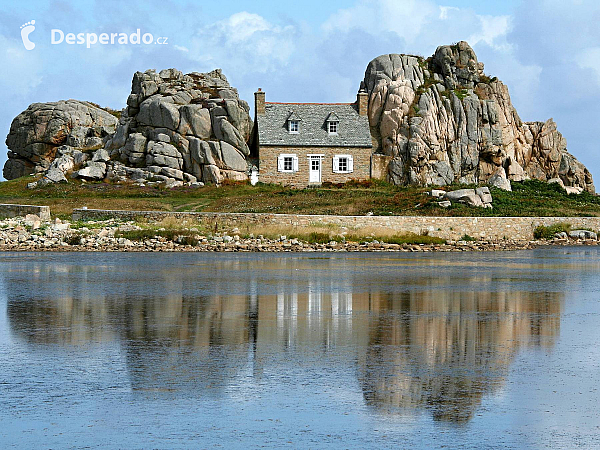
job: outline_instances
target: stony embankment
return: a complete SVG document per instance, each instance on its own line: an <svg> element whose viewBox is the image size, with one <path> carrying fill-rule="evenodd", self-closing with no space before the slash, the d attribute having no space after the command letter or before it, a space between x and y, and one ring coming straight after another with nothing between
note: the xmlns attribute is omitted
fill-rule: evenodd
<svg viewBox="0 0 600 450"><path fill-rule="evenodd" d="M290 237L282 236L276 239L269 239L262 236L242 236L234 230L230 233L204 234L194 227L187 228L185 235L160 236L164 229L158 229L155 236L149 238L129 239L123 236L128 233L141 231L145 229L134 222L120 222L115 220L82 222L68 222L57 219L50 222L42 222L37 216L31 215L24 218L13 218L0 221L0 251L181 251L214 252L359 252L426 252L495 251L525 249L546 245L598 245L597 239L586 239L558 238L548 241L501 240L497 241L449 241L443 244L391 244L374 240L369 242L333 241L326 243L311 243Z"/></svg>

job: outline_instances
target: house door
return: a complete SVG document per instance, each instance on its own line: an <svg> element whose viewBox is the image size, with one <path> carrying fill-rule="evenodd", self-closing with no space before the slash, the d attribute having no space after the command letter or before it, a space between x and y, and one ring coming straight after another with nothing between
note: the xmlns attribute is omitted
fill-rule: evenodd
<svg viewBox="0 0 600 450"><path fill-rule="evenodd" d="M321 156L311 156L309 161L310 165L309 170L309 183L321 183Z"/></svg>

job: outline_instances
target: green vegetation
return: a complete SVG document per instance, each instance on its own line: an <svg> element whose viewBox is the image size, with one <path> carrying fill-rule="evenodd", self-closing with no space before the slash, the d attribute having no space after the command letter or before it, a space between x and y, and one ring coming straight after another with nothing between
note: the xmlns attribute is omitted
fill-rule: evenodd
<svg viewBox="0 0 600 450"><path fill-rule="evenodd" d="M292 236L310 243L328 243L332 241L337 242L347 241L356 242L371 242L376 241L380 243L393 244L410 244L414 245L423 244L427 245L432 244L444 244L446 240L436 237L413 234L412 233L404 234L397 234L389 236L381 235L368 235L355 233L351 234L331 236L330 234L319 232L311 232L306 238L300 234L296 233Z"/></svg>
<svg viewBox="0 0 600 450"><path fill-rule="evenodd" d="M477 239L467 234L464 234L460 239L461 241L472 242L476 241Z"/></svg>
<svg viewBox="0 0 600 450"><path fill-rule="evenodd" d="M454 93L458 98L458 99L462 101L464 99L469 95L469 93L467 89L456 89L455 88Z"/></svg>
<svg viewBox="0 0 600 450"><path fill-rule="evenodd" d="M534 239L552 239L556 233L564 232L568 233L571 229L571 224L563 222L561 222L548 226L540 225L534 229Z"/></svg>
<svg viewBox="0 0 600 450"><path fill-rule="evenodd" d="M230 184L219 187L209 186L200 189L183 187L170 190L159 187L141 187L133 185L115 185L104 183L82 183L73 179L67 184L60 184L29 190L26 185L33 177L24 177L20 179L0 183L0 202L42 205L48 205L55 217L70 219L73 209L85 206L91 209L179 211L255 212L276 213L359 215L370 213L377 215L471 216L600 216L600 197L585 192L579 195L566 193L559 185L533 180L512 184L514 192L507 192L494 188L490 188L493 198L493 209L476 208L457 203L446 209L437 204L438 200L427 195L431 188L415 187L402 187L376 180L348 183L343 185L325 184L320 188L306 189L295 189L274 185L259 184L255 186L246 183ZM475 186L454 185L443 188L449 190Z"/></svg>
<svg viewBox="0 0 600 450"><path fill-rule="evenodd" d="M120 238L124 238L136 241L142 241L158 237L162 237L171 241L191 239L193 235L198 233L193 233L188 229L143 229L139 230L121 231L115 234L115 237Z"/></svg>

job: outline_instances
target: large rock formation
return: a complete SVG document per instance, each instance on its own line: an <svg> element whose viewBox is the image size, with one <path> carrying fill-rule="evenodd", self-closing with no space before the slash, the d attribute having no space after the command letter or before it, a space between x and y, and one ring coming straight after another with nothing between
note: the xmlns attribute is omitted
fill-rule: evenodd
<svg viewBox="0 0 600 450"><path fill-rule="evenodd" d="M231 87L219 69L208 73L192 73L185 75L173 68L156 73L152 70L134 73L131 93L128 98L126 110L120 120L115 134L105 147L111 152L111 159L116 159L125 165L140 168L133 177L161 181L175 180L191 182L200 181L218 183L226 179L247 180L247 167L246 158L250 153L247 144L252 128L248 104L239 98L237 90ZM132 176L132 172L119 166L113 176Z"/></svg>
<svg viewBox="0 0 600 450"><path fill-rule="evenodd" d="M204 182L219 183L225 179L236 180L247 180L249 148L247 144L252 128L248 104L239 98L236 89L231 87L219 69L208 73L192 73L185 75L173 68L157 73L153 70L134 73L131 93L119 119L92 104L73 100L34 104L14 119L6 141L9 148L9 159L4 168L4 178L11 179L33 173L44 173L44 177L29 185L35 187L58 182L67 182L67 175L88 180L135 181L142 183L164 183L170 187L186 184L200 185Z"/></svg>
<svg viewBox="0 0 600 450"><path fill-rule="evenodd" d="M484 76L483 65L465 41L455 45L438 47L434 55L427 59L414 56L393 54L383 55L371 61L366 70L363 87L369 94L369 120L376 151L392 157L388 169L389 179L396 184L443 185L454 183L476 183L505 178L516 181L532 178L546 181L558 178L567 186L579 187L593 193L594 187L591 174L577 159L567 152L565 139L558 131L552 118L545 122L522 122L511 102L507 87L497 79Z"/></svg>
<svg viewBox="0 0 600 450"><path fill-rule="evenodd" d="M101 148L106 140L115 130L117 118L108 112L95 106L91 103L74 100L68 100L50 103L34 103L16 117L11 124L10 131L6 139L6 144L9 149L8 158L2 173L6 179L12 179L34 173L39 173L47 171L56 157L61 146L68 146L72 149L87 151Z"/></svg>

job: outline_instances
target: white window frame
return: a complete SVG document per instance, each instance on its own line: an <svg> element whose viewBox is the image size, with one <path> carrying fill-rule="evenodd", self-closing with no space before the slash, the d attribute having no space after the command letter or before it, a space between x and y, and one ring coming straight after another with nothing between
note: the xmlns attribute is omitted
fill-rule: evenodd
<svg viewBox="0 0 600 450"><path fill-rule="evenodd" d="M287 173L291 173L298 172L298 158L296 154L280 154L277 160L277 164L278 172ZM285 168L286 163L286 159L291 160L291 170Z"/></svg>
<svg viewBox="0 0 600 450"><path fill-rule="evenodd" d="M299 120L291 119L292 120L288 120L288 132L291 134L298 134L299 132L299 128L300 122Z"/></svg>
<svg viewBox="0 0 600 450"><path fill-rule="evenodd" d="M339 126L339 121L332 120L327 122L327 126L328 134L331 135L336 135L338 134ZM332 126L336 127L335 128L335 131L332 131Z"/></svg>
<svg viewBox="0 0 600 450"><path fill-rule="evenodd" d="M338 155L334 155L332 163L334 173L353 173L354 169L353 164L353 156L346 154L342 154ZM340 160L344 159L347 161L347 165L346 170L340 169Z"/></svg>

